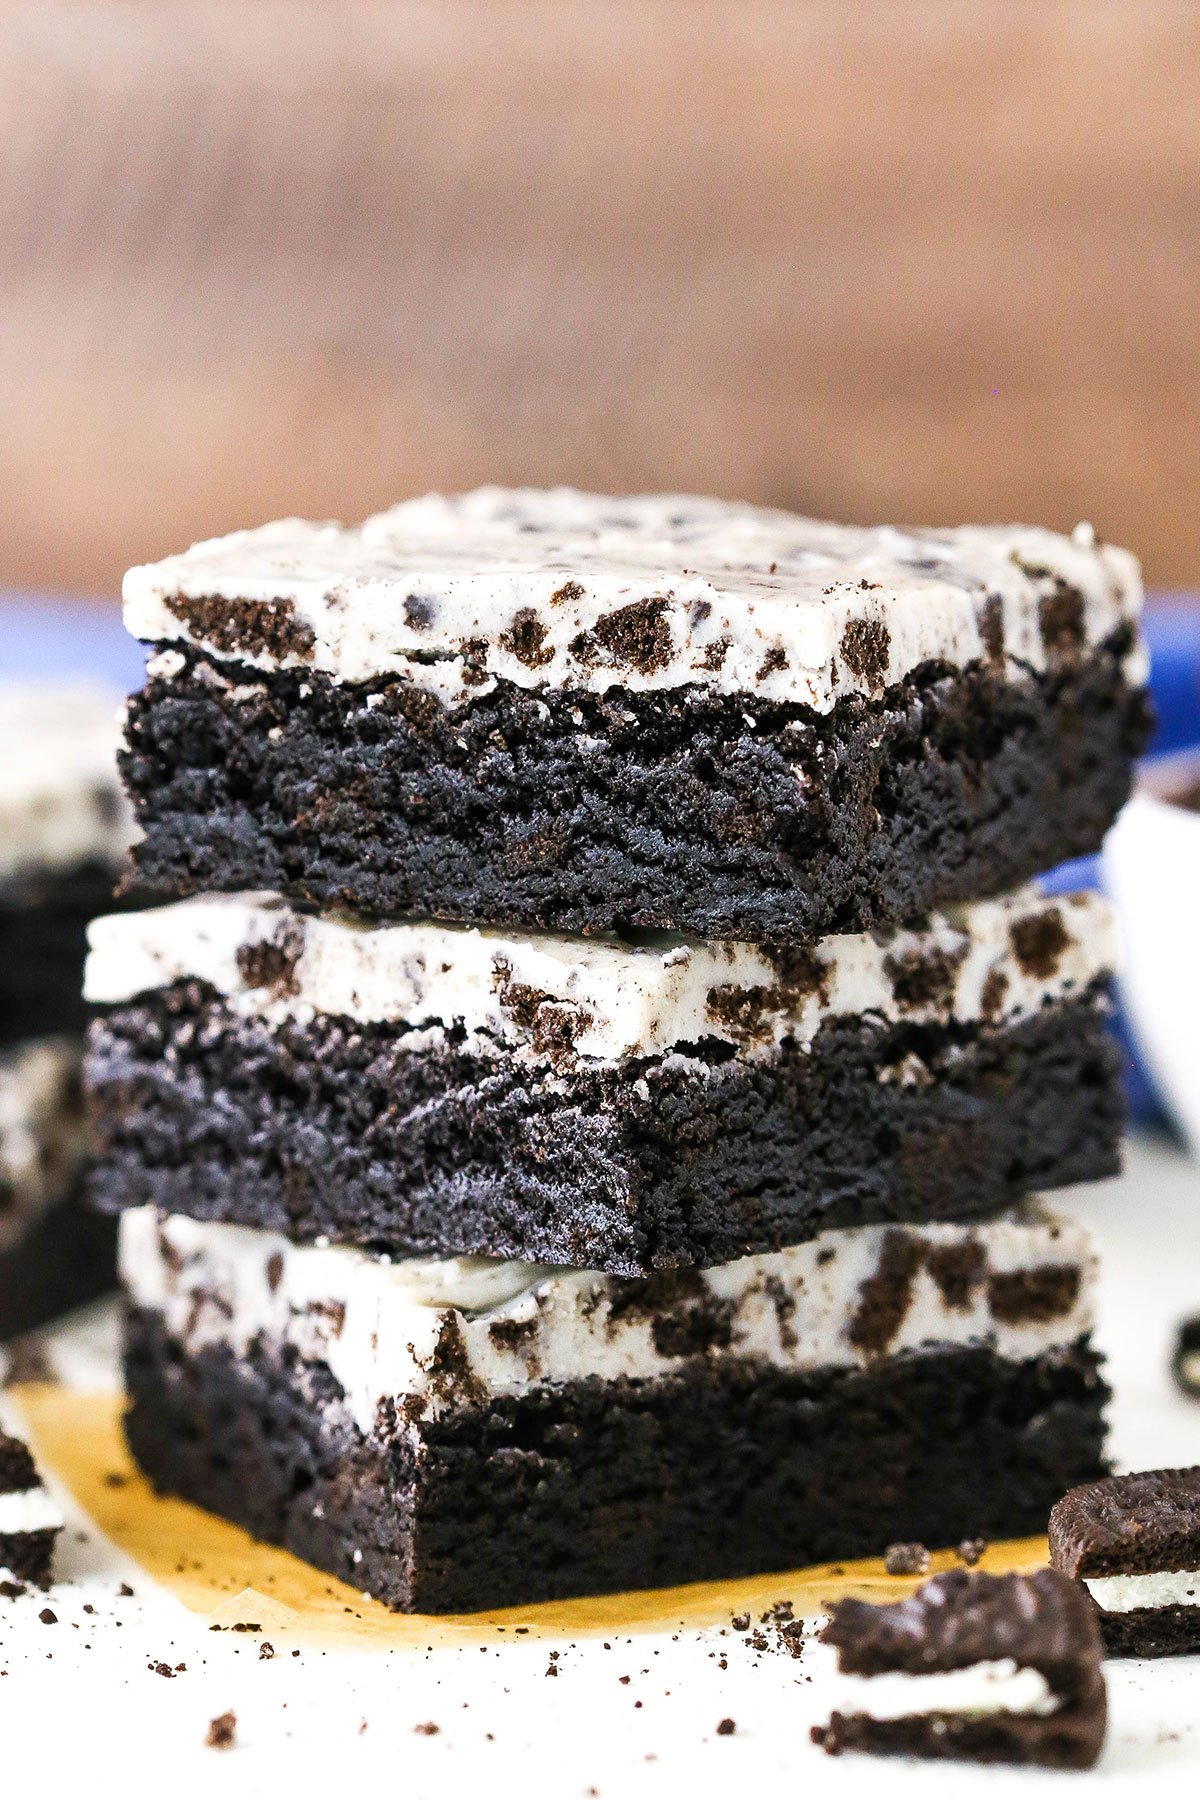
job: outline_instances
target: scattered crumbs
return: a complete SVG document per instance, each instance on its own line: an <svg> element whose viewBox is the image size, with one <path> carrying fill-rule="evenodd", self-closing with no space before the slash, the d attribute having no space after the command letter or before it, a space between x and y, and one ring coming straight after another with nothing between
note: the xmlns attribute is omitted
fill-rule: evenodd
<svg viewBox="0 0 1200 1800"><path fill-rule="evenodd" d="M233 1746L236 1736L236 1714L231 1710L211 1719L205 1739L206 1747L225 1749Z"/></svg>
<svg viewBox="0 0 1200 1800"><path fill-rule="evenodd" d="M981 1537L965 1540L958 1546L957 1553L959 1560L969 1567L975 1567L982 1558L988 1547L987 1540Z"/></svg>
<svg viewBox="0 0 1200 1800"><path fill-rule="evenodd" d="M930 1564L930 1553L924 1545L919 1543L897 1543L887 1546L884 1559L886 1574L893 1576L907 1576L922 1575L927 1572Z"/></svg>
<svg viewBox="0 0 1200 1800"><path fill-rule="evenodd" d="M419 1735L430 1736L437 1735L441 1729L435 1722L429 1721L428 1722L420 1723L414 1727L414 1732Z"/></svg>
<svg viewBox="0 0 1200 1800"><path fill-rule="evenodd" d="M128 1583L122 1582L119 1586L117 1591L119 1597L126 1598L134 1597L134 1591Z"/></svg>
<svg viewBox="0 0 1200 1800"><path fill-rule="evenodd" d="M554 1663L550 1661L544 1674L548 1677L557 1677L559 1673L558 1666Z"/></svg>
<svg viewBox="0 0 1200 1800"><path fill-rule="evenodd" d="M720 1720L716 1726L717 1735L724 1736L734 1735L736 1728L736 1722L731 1718L727 1717Z"/></svg>
<svg viewBox="0 0 1200 1800"><path fill-rule="evenodd" d="M297 1647L291 1653L293 1658L300 1658L300 1651Z"/></svg>
<svg viewBox="0 0 1200 1800"><path fill-rule="evenodd" d="M56 1614L50 1607L44 1607L39 1614L39 1621L46 1625L54 1625L58 1623L58 1619Z"/></svg>
<svg viewBox="0 0 1200 1800"><path fill-rule="evenodd" d="M255 1622L244 1622L240 1621L232 1624L229 1628L236 1633L255 1633L260 1632L262 1628L261 1623Z"/></svg>
<svg viewBox="0 0 1200 1800"><path fill-rule="evenodd" d="M263 1641L259 1647L258 1656L258 1660L270 1660L274 1658L275 1654L273 1645L268 1641Z"/></svg>
<svg viewBox="0 0 1200 1800"><path fill-rule="evenodd" d="M176 1672L169 1664L163 1661L148 1663L148 1670L168 1679L173 1679Z"/></svg>
<svg viewBox="0 0 1200 1800"><path fill-rule="evenodd" d="M90 1603L84 1603L82 1609L83 1612L88 1615L95 1615L95 1607Z"/></svg>
<svg viewBox="0 0 1200 1800"><path fill-rule="evenodd" d="M0 1597L11 1599L22 1597L28 1590L25 1584L9 1579L0 1580Z"/></svg>
<svg viewBox="0 0 1200 1800"><path fill-rule="evenodd" d="M618 1678L620 1685L629 1685L631 1677L627 1675L623 1675Z"/></svg>
<svg viewBox="0 0 1200 1800"><path fill-rule="evenodd" d="M730 1622L732 1629L737 1632L744 1632L749 1629L751 1621L749 1613L733 1615Z"/></svg>

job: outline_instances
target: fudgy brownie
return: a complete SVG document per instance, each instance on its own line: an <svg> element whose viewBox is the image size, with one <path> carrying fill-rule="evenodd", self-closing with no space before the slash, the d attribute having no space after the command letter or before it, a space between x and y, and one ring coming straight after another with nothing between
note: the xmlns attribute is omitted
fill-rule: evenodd
<svg viewBox="0 0 1200 1800"><path fill-rule="evenodd" d="M1101 1643L1093 1611L1077 1586L1053 1570L999 1576L956 1570L933 1578L904 1601L881 1606L850 1598L836 1604L820 1639L838 1650L846 1705L812 1735L831 1755L852 1749L874 1754L1081 1768L1093 1767L1104 1744L1107 1709Z"/></svg>
<svg viewBox="0 0 1200 1800"><path fill-rule="evenodd" d="M83 1028L81 981L87 920L109 907L126 862L131 822L117 774L118 699L101 689L0 685L0 1044Z"/></svg>
<svg viewBox="0 0 1200 1800"><path fill-rule="evenodd" d="M25 1443L0 1432L0 1577L41 1586L49 1585L55 1543L64 1523L61 1510L46 1490Z"/></svg>
<svg viewBox="0 0 1200 1800"><path fill-rule="evenodd" d="M630 1279L481 1260L387 1259L344 1247L298 1246L282 1235L157 1215L148 1207L122 1216L121 1263L128 1295L128 1437L138 1461L160 1487L207 1506L397 1607L423 1611L470 1610L574 1594L724 1577L876 1552L888 1538L938 1543L1035 1530L1064 1484L1102 1471L1105 1388L1089 1339L1093 1270L1085 1233L1037 1208L990 1225L830 1231L807 1245L710 1269Z"/></svg>
<svg viewBox="0 0 1200 1800"><path fill-rule="evenodd" d="M123 770L145 835L135 854L147 886L167 894L264 888L374 916L418 915L555 930L665 929L710 939L793 943L915 918L932 906L1002 891L1066 857L1094 850L1126 796L1147 725L1137 563L1081 526L1072 537L1020 526L911 531L838 527L759 508L667 495L615 500L570 491L489 490L411 501L352 530L291 520L210 542L126 576L126 623L158 652L129 715Z"/></svg>
<svg viewBox="0 0 1200 1800"><path fill-rule="evenodd" d="M802 951L672 940L630 942L518 935L415 922L378 928L304 916L272 897L205 897L95 923L86 991L108 1009L93 1028L87 1065L94 1120L92 1195L108 1211L148 1202L163 1210L414 1254L478 1253L629 1273L718 1262L800 1241L834 1225L992 1215L1026 1191L1115 1172L1121 1109L1104 1014L1113 925L1103 900L1085 894L1050 900L1029 891L936 916L922 929L834 937Z"/></svg>
<svg viewBox="0 0 1200 1800"><path fill-rule="evenodd" d="M1068 1492L1052 1509L1049 1526L1052 1565L1081 1583L1095 1605L1108 1655L1165 1657L1200 1652L1200 1466L1115 1476Z"/></svg>
<svg viewBox="0 0 1200 1800"><path fill-rule="evenodd" d="M111 1220L98 1216L83 1200L84 1119L80 1083L81 1043L69 1038L34 1040L0 1054L0 1339L10 1338L115 1286L115 1232Z"/></svg>

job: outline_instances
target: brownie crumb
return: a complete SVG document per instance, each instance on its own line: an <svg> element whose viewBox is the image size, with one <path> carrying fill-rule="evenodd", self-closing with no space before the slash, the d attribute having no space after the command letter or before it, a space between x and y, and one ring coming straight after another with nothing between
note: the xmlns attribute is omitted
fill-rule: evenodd
<svg viewBox="0 0 1200 1800"><path fill-rule="evenodd" d="M876 620L854 620L847 625L841 640L842 657L852 674L874 692L885 686L889 662L890 633L886 625Z"/></svg>
<svg viewBox="0 0 1200 1800"><path fill-rule="evenodd" d="M269 1641L265 1641L259 1646L258 1660L270 1660L274 1658L275 1654L273 1645Z"/></svg>
<svg viewBox="0 0 1200 1800"><path fill-rule="evenodd" d="M164 1678L173 1679L176 1672L165 1660L147 1664L149 1670Z"/></svg>
<svg viewBox="0 0 1200 1800"><path fill-rule="evenodd" d="M963 1540L959 1545L956 1553L960 1561L968 1567L975 1567L981 1560L988 1547L987 1540L981 1537Z"/></svg>
<svg viewBox="0 0 1200 1800"><path fill-rule="evenodd" d="M46 1625L54 1625L58 1623L58 1618L56 1613L49 1607L44 1607L39 1614L39 1621Z"/></svg>
<svg viewBox="0 0 1200 1800"><path fill-rule="evenodd" d="M617 664L626 664L642 675L649 675L665 667L669 661L672 647L672 633L667 615L668 601L665 596L651 596L604 615L596 623L593 636Z"/></svg>
<svg viewBox="0 0 1200 1800"><path fill-rule="evenodd" d="M1023 971L1032 978L1044 980L1052 978L1057 970L1062 955L1072 941L1065 927L1060 910L1056 907L1016 921L1010 926L1009 935L1014 954Z"/></svg>
<svg viewBox="0 0 1200 1800"><path fill-rule="evenodd" d="M298 926L292 925L283 929L273 938L243 944L236 950L236 963L243 983L251 990L266 990L276 999L292 997L299 991L296 976L296 969L304 948L304 933Z"/></svg>
<svg viewBox="0 0 1200 1800"><path fill-rule="evenodd" d="M988 1303L993 1319L1004 1324L1045 1323L1067 1316L1076 1303L1082 1278L1080 1266L1067 1264L992 1274L988 1282Z"/></svg>
<svg viewBox="0 0 1200 1800"><path fill-rule="evenodd" d="M730 1622L732 1629L736 1632L743 1632L749 1629L751 1621L749 1613L733 1615Z"/></svg>
<svg viewBox="0 0 1200 1800"><path fill-rule="evenodd" d="M847 1336L853 1347L869 1357L878 1357L886 1353L908 1313L912 1301L913 1285L923 1258L923 1247L909 1234L892 1230L884 1236L876 1272L861 1284L857 1306L847 1328Z"/></svg>
<svg viewBox="0 0 1200 1800"><path fill-rule="evenodd" d="M24 1596L29 1590L24 1583L4 1578L0 1583L0 1597L7 1599L14 1599Z"/></svg>
<svg viewBox="0 0 1200 1800"><path fill-rule="evenodd" d="M227 1711L211 1720L205 1740L206 1747L225 1749L232 1747L235 1743L237 1719L234 1711Z"/></svg>
<svg viewBox="0 0 1200 1800"><path fill-rule="evenodd" d="M919 1543L896 1543L887 1547L884 1560L886 1573L893 1576L905 1576L922 1575L929 1569L930 1553L924 1545Z"/></svg>
<svg viewBox="0 0 1200 1800"><path fill-rule="evenodd" d="M716 1726L717 1735L724 1736L729 1736L734 1734L736 1730L736 1722L731 1718L727 1717L720 1720Z"/></svg>
<svg viewBox="0 0 1200 1800"><path fill-rule="evenodd" d="M499 645L529 669L541 668L553 660L554 652L553 647L546 648L547 628L534 609L528 607L519 610L513 617L510 628L499 636Z"/></svg>
<svg viewBox="0 0 1200 1800"><path fill-rule="evenodd" d="M246 653L251 656L268 656L281 660L290 656L301 662L312 661L317 639L311 626L296 617L292 601L283 598L264 602L215 596L194 597L178 595L165 597L165 608L185 625L192 635L220 654Z"/></svg>
<svg viewBox="0 0 1200 1800"><path fill-rule="evenodd" d="M431 1721L417 1724L414 1728L414 1732L419 1735L430 1736L439 1734L440 1730L439 1725Z"/></svg>
<svg viewBox="0 0 1200 1800"><path fill-rule="evenodd" d="M119 1597L127 1598L134 1597L134 1591L129 1584L122 1582L119 1586L117 1591Z"/></svg>

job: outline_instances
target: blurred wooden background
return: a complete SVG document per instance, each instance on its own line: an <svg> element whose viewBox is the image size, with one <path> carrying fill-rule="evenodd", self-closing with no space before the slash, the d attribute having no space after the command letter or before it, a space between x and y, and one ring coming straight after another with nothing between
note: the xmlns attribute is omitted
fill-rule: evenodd
<svg viewBox="0 0 1200 1800"><path fill-rule="evenodd" d="M1029 517L1069 527L1080 515L1139 549L1156 582L1200 581L1200 5L1137 0L396 0L391 4L222 0L0 0L0 581L107 592L126 563L282 511L354 517L410 491L487 479L576 482L619 490L667 484L756 497L857 518Z"/></svg>

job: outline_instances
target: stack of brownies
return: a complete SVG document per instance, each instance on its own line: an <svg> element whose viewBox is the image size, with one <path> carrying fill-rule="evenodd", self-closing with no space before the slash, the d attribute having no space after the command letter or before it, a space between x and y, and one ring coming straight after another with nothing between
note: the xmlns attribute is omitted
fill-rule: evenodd
<svg viewBox="0 0 1200 1800"><path fill-rule="evenodd" d="M82 1205L84 1122L80 1079L84 1010L81 993L87 921L110 902L125 859L129 818L116 773L118 699L93 687L0 686L0 1339L8 1339L114 1285L113 1225Z"/></svg>
<svg viewBox="0 0 1200 1800"><path fill-rule="evenodd" d="M1099 898L1047 899L1023 882L1096 845L1125 798L1146 722L1137 565L1088 529L854 530L713 500L490 490L408 502L354 530L286 521L205 544L126 578L127 625L155 651L129 715L123 769L141 827L140 877L180 902L94 925L87 992L104 1007L90 1050L98 1204L121 1214L131 1446L148 1475L396 1606L435 1611L748 1573L926 1543L1039 1530L1063 1489L1102 1473L1106 1391L1089 1337L1094 1269L1085 1235L1035 1198L1035 1191L1116 1171L1120 1109L1105 1018L1113 933Z"/></svg>

